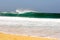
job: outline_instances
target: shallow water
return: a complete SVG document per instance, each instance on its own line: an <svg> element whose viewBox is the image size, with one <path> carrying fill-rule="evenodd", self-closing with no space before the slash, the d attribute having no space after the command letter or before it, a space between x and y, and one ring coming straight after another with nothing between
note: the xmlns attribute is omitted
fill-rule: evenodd
<svg viewBox="0 0 60 40"><path fill-rule="evenodd" d="M52 19L54 20L50 19L45 20L47 19L38 19L40 20L36 19L37 20L33 19L29 19L25 20L27 19L16 18L18 19L14 18L9 19L4 17L2 19L0 16L0 32L4 32L14 34L25 35L30 36L34 36L43 37L47 37L60 38L60 20L59 22L60 19ZM5 19L4 20L4 18L5 18Z"/></svg>

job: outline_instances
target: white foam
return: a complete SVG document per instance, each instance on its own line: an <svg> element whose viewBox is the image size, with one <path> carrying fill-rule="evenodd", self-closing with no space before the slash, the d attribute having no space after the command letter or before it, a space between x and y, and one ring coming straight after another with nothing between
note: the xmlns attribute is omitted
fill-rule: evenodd
<svg viewBox="0 0 60 40"><path fill-rule="evenodd" d="M0 31L3 32L11 33L25 35L34 36L47 37L59 37L60 38L59 34L60 36L60 19L56 19L42 18L31 18L17 17L8 17L0 16Z"/></svg>
<svg viewBox="0 0 60 40"><path fill-rule="evenodd" d="M17 8L16 12L22 14L22 13L31 12L37 12L35 11L26 9L22 9L18 10Z"/></svg>

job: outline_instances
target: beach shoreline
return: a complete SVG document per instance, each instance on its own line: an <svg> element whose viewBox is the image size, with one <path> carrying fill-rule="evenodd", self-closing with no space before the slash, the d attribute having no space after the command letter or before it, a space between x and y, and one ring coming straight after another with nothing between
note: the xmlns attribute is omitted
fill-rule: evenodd
<svg viewBox="0 0 60 40"><path fill-rule="evenodd" d="M0 40L60 40L56 38L47 38L41 37L37 37L25 36L12 34L1 33L0 31Z"/></svg>

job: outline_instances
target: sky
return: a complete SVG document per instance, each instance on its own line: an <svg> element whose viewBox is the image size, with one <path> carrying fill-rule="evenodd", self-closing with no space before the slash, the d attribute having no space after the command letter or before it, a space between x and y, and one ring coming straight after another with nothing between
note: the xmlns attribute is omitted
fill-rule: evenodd
<svg viewBox="0 0 60 40"><path fill-rule="evenodd" d="M23 8L24 9L29 9L36 10L42 12L54 12L58 13L56 12L60 13L60 0L0 0L0 11L14 11L14 10Z"/></svg>

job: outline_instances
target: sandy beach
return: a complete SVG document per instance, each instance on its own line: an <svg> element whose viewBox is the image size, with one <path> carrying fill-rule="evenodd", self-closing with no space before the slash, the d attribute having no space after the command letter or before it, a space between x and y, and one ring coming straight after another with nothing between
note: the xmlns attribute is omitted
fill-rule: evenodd
<svg viewBox="0 0 60 40"><path fill-rule="evenodd" d="M0 40L58 40L60 39L52 38L46 38L40 37L36 37L24 36L19 35L9 34L0 33Z"/></svg>

